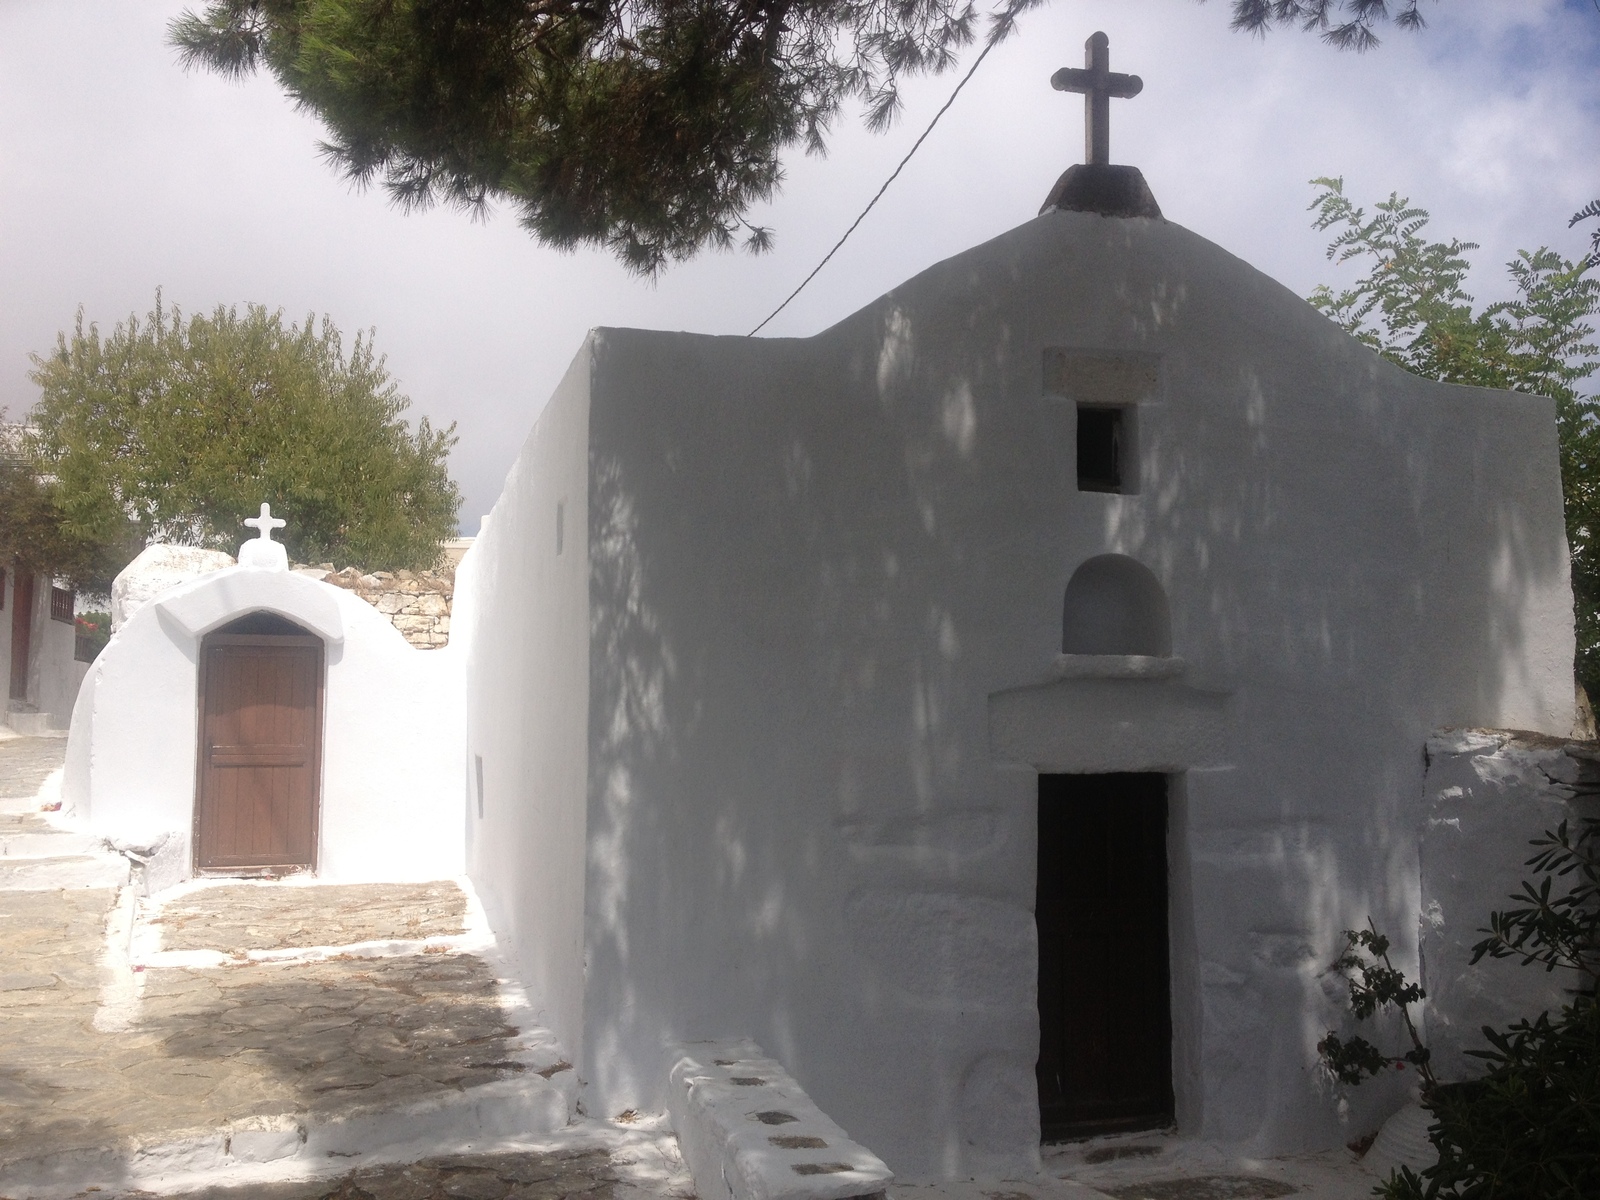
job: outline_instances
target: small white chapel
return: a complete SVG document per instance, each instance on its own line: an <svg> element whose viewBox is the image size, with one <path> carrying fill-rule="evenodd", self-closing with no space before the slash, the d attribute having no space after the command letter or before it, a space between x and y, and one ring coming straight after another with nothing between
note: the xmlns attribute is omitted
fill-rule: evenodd
<svg viewBox="0 0 1600 1200"><path fill-rule="evenodd" d="M348 592L293 574L266 549L163 593L131 617L90 672L74 716L66 796L89 823L129 842L171 844L176 874L256 867L221 776L250 763L303 771L293 843L276 852L333 879L467 874L545 1021L576 1065L589 1114L663 1108L669 1047L688 1040L750 1037L787 1068L821 1109L903 1175L986 1176L1037 1169L1040 1141L1159 1127L1272 1154L1344 1144L1399 1105L1395 1087L1338 1095L1317 1068L1316 1041L1339 1023L1345 996L1326 972L1342 930L1376 921L1414 971L1422 915L1419 814L1429 734L1443 728L1505 727L1567 738L1574 731L1573 618L1552 401L1428 382L1392 366L1271 278L1164 216L1138 170L1110 164L1104 110L1138 80L1110 74L1102 42L1056 85L1089 94L1088 162L1066 172L1035 219L932 267L812 338L751 338L609 328L593 330L538 416L457 576L449 647L420 652ZM272 686L303 723L254 732L227 725L228 690Z"/></svg>

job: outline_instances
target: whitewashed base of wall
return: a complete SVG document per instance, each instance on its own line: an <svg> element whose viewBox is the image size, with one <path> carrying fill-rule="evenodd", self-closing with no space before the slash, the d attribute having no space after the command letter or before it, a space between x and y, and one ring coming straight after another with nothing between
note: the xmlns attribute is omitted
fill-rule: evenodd
<svg viewBox="0 0 1600 1200"><path fill-rule="evenodd" d="M670 1053L668 1109L681 1151L701 1200L844 1200L855 1197L883 1197L894 1177L885 1164L821 1112L784 1068L748 1038L681 1044Z"/></svg>

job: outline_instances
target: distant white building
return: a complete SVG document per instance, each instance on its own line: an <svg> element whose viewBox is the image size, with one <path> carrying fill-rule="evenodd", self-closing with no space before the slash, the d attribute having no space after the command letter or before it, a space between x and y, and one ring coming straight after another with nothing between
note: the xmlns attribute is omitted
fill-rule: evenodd
<svg viewBox="0 0 1600 1200"><path fill-rule="evenodd" d="M0 677L7 682L6 705L0 713L0 723L19 733L42 734L66 730L72 705L87 664L78 661L74 593L48 573L17 564L0 561ZM27 430L24 425L0 422L0 454L19 456Z"/></svg>
<svg viewBox="0 0 1600 1200"><path fill-rule="evenodd" d="M0 674L9 682L4 721L16 732L35 734L67 729L75 696L89 664L76 660L75 596L71 590L61 586L48 574L13 565L0 568Z"/></svg>

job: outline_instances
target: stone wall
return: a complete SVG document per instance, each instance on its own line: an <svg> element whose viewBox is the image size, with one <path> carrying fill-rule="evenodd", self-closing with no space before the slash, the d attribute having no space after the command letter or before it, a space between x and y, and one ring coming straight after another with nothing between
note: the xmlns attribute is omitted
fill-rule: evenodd
<svg viewBox="0 0 1600 1200"><path fill-rule="evenodd" d="M439 648L448 644L454 587L454 571L409 571L364 573L352 566L334 572L325 568L296 568L356 594L386 616L411 645L421 649Z"/></svg>

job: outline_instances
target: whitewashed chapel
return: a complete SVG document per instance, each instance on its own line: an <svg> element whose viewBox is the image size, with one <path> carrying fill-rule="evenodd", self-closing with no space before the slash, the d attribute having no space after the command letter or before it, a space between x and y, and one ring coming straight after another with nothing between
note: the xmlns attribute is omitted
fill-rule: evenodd
<svg viewBox="0 0 1600 1200"><path fill-rule="evenodd" d="M1322 973L1342 929L1375 919L1414 957L1421 904L1418 811L1431 730L1502 726L1567 737L1574 727L1573 627L1552 403L1537 398L1424 382L1383 361L1278 283L1162 216L1137 170L1106 165L1105 97L1138 90L1091 47L1090 66L1056 82L1090 94L1090 163L1065 175L1037 219L933 267L814 338L759 339L602 328L592 333L536 422L458 575L451 646L427 653L384 639L306 580L288 607L268 595L270 568L233 567L156 606L118 638L168 639L172 676L194 677L205 641L259 610L277 613L324 647L323 852L361 840L348 819L362 755L377 755L440 871L463 869L580 1074L588 1113L662 1107L667 1047L687 1039L750 1036L782 1062L827 1113L901 1173L986 1174L1035 1166L1041 1137L1165 1126L1268 1153L1341 1144L1399 1101L1375 1088L1345 1111L1315 1068L1314 1042L1338 1020L1340 992ZM431 691L362 744L339 695L363 677ZM177 765L195 772L194 683L170 715ZM105 678L80 696L74 739L102 738ZM186 777L174 767L169 822L195 860ZM96 821L121 803L114 781L91 799ZM114 641L95 670L109 673L127 653Z"/></svg>

